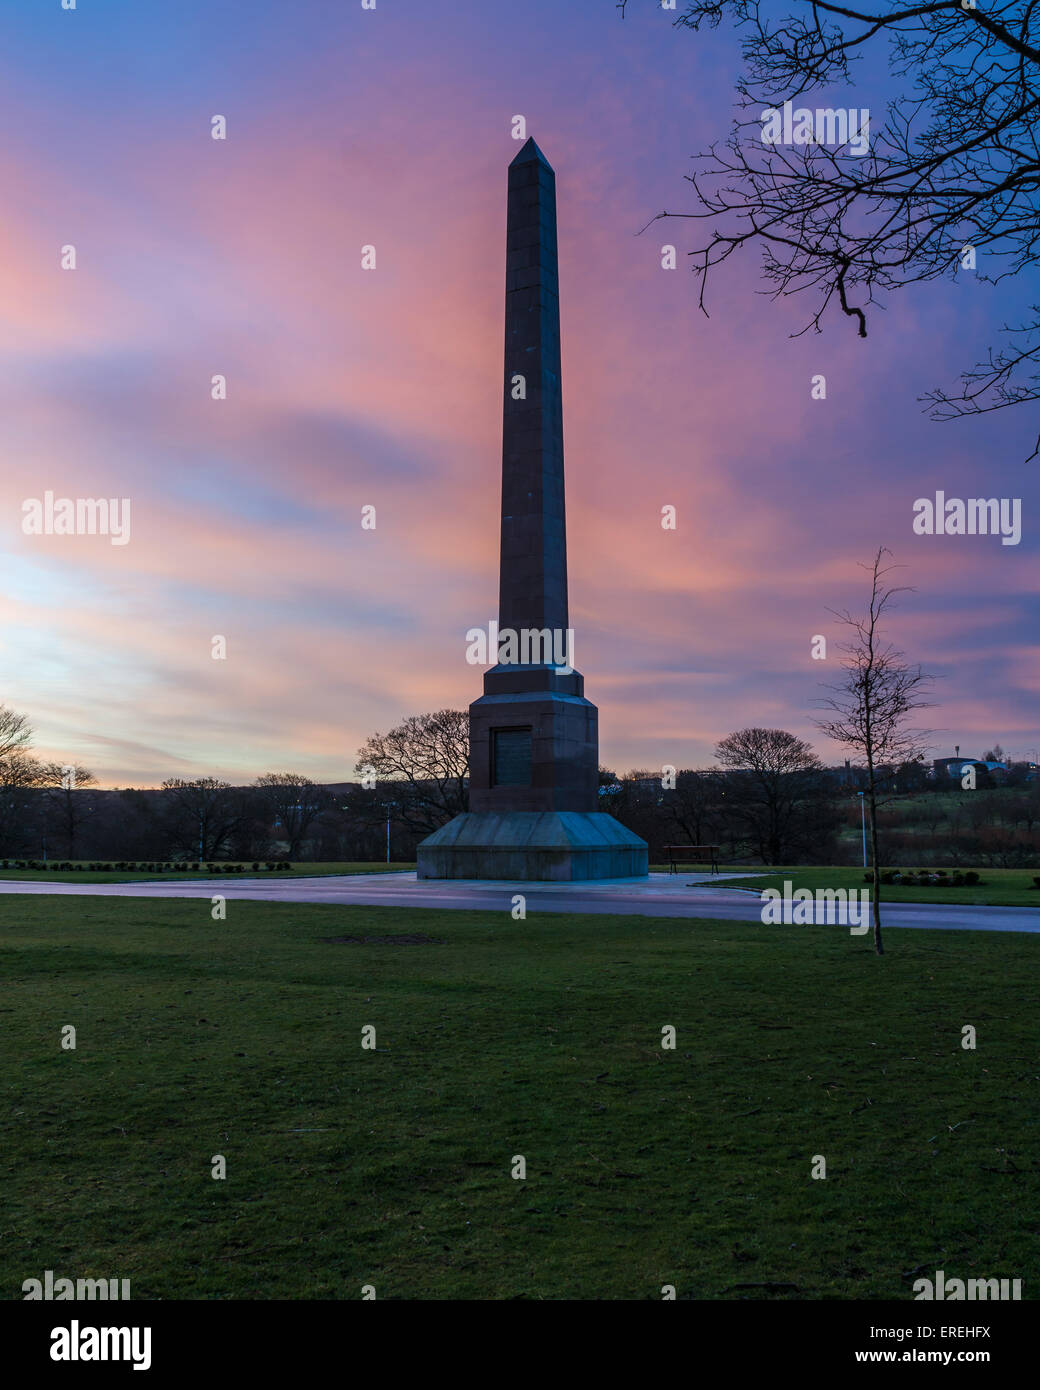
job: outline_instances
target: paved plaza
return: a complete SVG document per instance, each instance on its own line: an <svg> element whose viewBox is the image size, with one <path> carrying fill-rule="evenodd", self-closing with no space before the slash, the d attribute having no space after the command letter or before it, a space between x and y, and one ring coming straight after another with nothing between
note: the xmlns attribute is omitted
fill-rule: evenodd
<svg viewBox="0 0 1040 1390"><path fill-rule="evenodd" d="M0 880L0 894L39 894L157 898L208 898L220 894L228 900L255 900L291 903L405 907L503 912L511 911L515 894L524 895L528 917L540 911L707 918L760 922L761 904L757 892L726 887L727 878L746 879L754 875L650 874L648 878L551 883L450 880L418 880L414 871L267 880L222 876L210 879L104 884L47 883ZM941 903L884 903L883 924L890 927L1027 932L1040 932L1040 909L956 905Z"/></svg>

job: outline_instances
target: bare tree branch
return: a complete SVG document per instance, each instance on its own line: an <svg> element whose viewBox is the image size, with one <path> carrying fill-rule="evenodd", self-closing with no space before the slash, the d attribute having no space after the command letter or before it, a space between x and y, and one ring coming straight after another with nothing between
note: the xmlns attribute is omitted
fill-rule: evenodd
<svg viewBox="0 0 1040 1390"><path fill-rule="evenodd" d="M672 23L693 32L729 21L740 37L745 72L737 84L739 115L728 138L696 157L698 166L689 177L700 210L657 214L708 223L708 234L688 252L705 314L709 279L730 256L753 244L759 246L770 298L806 295L813 303L801 332L820 332L832 301L866 338L869 310L888 295L912 283L955 277L970 268L989 284L1034 272L1040 244L1040 20L1035 0L978 1L966 9L959 0L913 5L842 5L823 0L693 0ZM885 39L890 71L904 85L881 119L870 118L869 150L850 139L781 143L763 141L764 113L814 92L852 85L853 65ZM1033 305L1021 326L1004 329L1008 344L962 374L959 391L939 387L920 398L934 420L946 421L1040 400L1040 306Z"/></svg>

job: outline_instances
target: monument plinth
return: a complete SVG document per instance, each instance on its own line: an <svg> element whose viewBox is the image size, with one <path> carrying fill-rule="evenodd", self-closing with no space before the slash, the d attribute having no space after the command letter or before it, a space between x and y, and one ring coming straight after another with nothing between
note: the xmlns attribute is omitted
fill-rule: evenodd
<svg viewBox="0 0 1040 1390"><path fill-rule="evenodd" d="M584 697L584 678L569 665L568 614L555 174L532 138L509 165L508 182L499 632L514 635L510 661L502 659L484 674L484 694L470 706L470 807L418 846L419 878L573 880L647 875L647 844L598 808L598 728L596 707Z"/></svg>

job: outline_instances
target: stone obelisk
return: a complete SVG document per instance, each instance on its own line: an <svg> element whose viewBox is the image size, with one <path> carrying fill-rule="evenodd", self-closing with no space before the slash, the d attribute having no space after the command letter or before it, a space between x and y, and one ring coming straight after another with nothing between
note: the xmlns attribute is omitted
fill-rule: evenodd
<svg viewBox="0 0 1040 1390"><path fill-rule="evenodd" d="M568 619L558 261L555 174L533 139L529 139L508 167L501 540L497 663L484 674L484 695L470 706L469 809L422 842L418 849L419 878L562 880L646 876L647 845L598 807L598 732L596 707L584 697L584 678L568 664L573 648Z"/></svg>

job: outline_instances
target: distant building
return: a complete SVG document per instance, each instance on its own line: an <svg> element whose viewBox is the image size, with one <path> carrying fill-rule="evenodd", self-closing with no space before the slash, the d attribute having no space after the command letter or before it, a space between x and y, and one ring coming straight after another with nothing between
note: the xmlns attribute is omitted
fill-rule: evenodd
<svg viewBox="0 0 1040 1390"><path fill-rule="evenodd" d="M867 786L867 772L866 768L851 765L851 760L846 759L843 766L828 767L824 769L824 776L828 782L840 789L857 791Z"/></svg>
<svg viewBox="0 0 1040 1390"><path fill-rule="evenodd" d="M933 765L936 781L954 779L959 781L967 770L973 768L976 772L983 771L996 782L1004 779L1008 772L1008 766L1005 762L990 761L958 755L952 758L947 757L933 760Z"/></svg>
<svg viewBox="0 0 1040 1390"><path fill-rule="evenodd" d="M962 758L958 751L958 756L933 759L933 767L936 780L940 781L948 777L960 777L962 766L973 764L975 760Z"/></svg>

